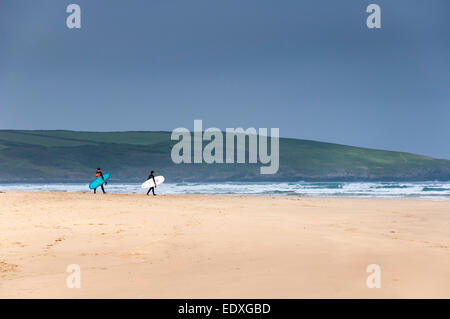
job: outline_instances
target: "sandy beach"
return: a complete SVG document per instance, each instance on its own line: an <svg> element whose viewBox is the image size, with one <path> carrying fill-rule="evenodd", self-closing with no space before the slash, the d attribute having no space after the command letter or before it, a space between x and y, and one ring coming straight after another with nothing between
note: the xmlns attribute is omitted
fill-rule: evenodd
<svg viewBox="0 0 450 319"><path fill-rule="evenodd" d="M450 201L411 200L262 197L199 195L159 195L151 198L144 195L41 192L11 192L0 192L0 298L7 298L437 298L450 298ZM70 264L79 264L81 272L81 288L67 288L66 280L69 275L66 270ZM368 288L366 267L375 263L381 268L381 288Z"/></svg>

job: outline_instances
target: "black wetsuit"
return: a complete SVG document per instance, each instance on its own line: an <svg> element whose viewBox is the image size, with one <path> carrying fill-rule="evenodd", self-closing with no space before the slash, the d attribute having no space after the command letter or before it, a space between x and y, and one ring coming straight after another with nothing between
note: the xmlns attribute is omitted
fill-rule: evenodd
<svg viewBox="0 0 450 319"><path fill-rule="evenodd" d="M96 175L99 174L99 177L101 177L105 183L106 181L104 180L103 173L101 171L97 170ZM104 187L102 183L100 186L103 192L104 194L105 192ZM97 188L94 189L94 193L95 195L96 191Z"/></svg>
<svg viewBox="0 0 450 319"><path fill-rule="evenodd" d="M153 181L155 185L156 186L156 182L154 178L154 175L152 174L150 174L148 178L148 180L153 179ZM151 187L151 189L150 187L147 193L148 196L150 192L151 191L152 191L154 196L155 195L156 195L154 191L154 188L156 187Z"/></svg>

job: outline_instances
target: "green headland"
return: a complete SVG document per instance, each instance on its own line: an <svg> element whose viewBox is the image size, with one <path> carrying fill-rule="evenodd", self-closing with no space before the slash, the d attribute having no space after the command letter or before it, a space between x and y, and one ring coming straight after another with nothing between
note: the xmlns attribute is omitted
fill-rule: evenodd
<svg viewBox="0 0 450 319"><path fill-rule="evenodd" d="M371 149L298 139L280 138L279 171L273 175L260 175L261 164L174 164L171 158L171 148L178 141L171 141L169 132L144 132L140 131L120 132L86 132L57 130L53 131L34 131L0 130L0 182L31 181L85 182L91 179L97 167L101 166L103 170L111 172L115 180L126 182L142 182L148 175L150 169L155 170L158 175L165 175L168 182L191 181L297 181L301 180L328 181L338 180L345 181L399 181L450 180L450 160L440 159L407 153Z"/></svg>

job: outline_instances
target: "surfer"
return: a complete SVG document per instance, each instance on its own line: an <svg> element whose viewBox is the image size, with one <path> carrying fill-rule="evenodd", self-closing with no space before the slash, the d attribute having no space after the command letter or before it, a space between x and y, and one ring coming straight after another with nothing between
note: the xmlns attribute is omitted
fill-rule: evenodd
<svg viewBox="0 0 450 319"><path fill-rule="evenodd" d="M104 178L103 175L103 174L100 167L98 168L97 169L96 174L96 178L101 177L103 180L105 185L107 185L107 183ZM103 184L100 185L103 192L104 194L107 192L105 192ZM94 195L96 192L97 188L94 189Z"/></svg>
<svg viewBox="0 0 450 319"><path fill-rule="evenodd" d="M154 190L156 186L156 182L154 176L154 171L151 171L151 172L147 180L148 180L152 179L154 183L155 186L150 187L147 193L148 196L150 192L151 191L152 191L154 196L156 196L155 192L154 191Z"/></svg>

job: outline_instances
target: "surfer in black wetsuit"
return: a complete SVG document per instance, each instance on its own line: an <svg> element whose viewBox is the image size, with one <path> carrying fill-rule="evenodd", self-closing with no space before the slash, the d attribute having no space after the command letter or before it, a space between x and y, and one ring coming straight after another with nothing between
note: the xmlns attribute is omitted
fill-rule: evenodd
<svg viewBox="0 0 450 319"><path fill-rule="evenodd" d="M105 186L107 183L104 178L103 175L103 174L100 167L98 169L97 167L96 176L97 178L100 177L103 179ZM103 192L104 194L107 192L105 192L103 184L100 185ZM94 189L94 193L95 195L96 191L97 188Z"/></svg>
<svg viewBox="0 0 450 319"><path fill-rule="evenodd" d="M155 192L154 191L154 190L156 186L156 182L154 176L154 171L151 171L151 172L147 180L148 180L152 179L154 183L155 186L154 187L150 187L147 193L148 196L151 190L152 191L154 196L156 196Z"/></svg>

